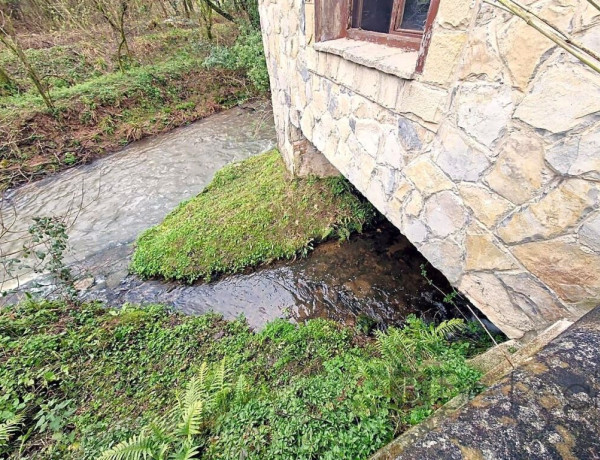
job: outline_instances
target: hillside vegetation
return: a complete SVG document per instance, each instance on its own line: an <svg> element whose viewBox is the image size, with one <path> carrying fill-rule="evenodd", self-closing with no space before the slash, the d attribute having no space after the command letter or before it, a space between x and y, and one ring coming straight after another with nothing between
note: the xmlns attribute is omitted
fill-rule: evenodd
<svg viewBox="0 0 600 460"><path fill-rule="evenodd" d="M253 97L264 95L268 90L268 78L256 16L256 2L220 2L229 20L207 8L203 0L164 2L145 0L95 0L46 2L42 0L28 0L24 2L0 2L0 12L9 22L0 22L0 191L74 165L84 163L133 141L191 122ZM108 24L119 19L122 6L126 9L123 18L124 46L118 32Z"/></svg>

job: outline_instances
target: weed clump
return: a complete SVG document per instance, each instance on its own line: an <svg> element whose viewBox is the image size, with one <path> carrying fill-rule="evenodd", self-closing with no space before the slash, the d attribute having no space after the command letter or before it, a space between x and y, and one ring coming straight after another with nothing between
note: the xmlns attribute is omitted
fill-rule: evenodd
<svg viewBox="0 0 600 460"><path fill-rule="evenodd" d="M230 47L224 46L214 46L203 64L206 69L219 68L244 72L256 90L260 92L268 92L270 86L269 77L263 48L262 37L260 30L244 27L234 44Z"/></svg>

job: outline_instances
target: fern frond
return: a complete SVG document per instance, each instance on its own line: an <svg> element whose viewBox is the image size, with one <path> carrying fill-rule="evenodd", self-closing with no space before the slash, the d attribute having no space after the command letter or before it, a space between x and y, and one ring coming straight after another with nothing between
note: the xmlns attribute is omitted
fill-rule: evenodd
<svg viewBox="0 0 600 460"><path fill-rule="evenodd" d="M23 414L13 416L0 425L0 445L6 443L10 438L19 428L23 419Z"/></svg>
<svg viewBox="0 0 600 460"><path fill-rule="evenodd" d="M227 359L223 358L220 364L215 371L213 381L211 386L211 390L216 393L224 390L227 386L228 374L228 370L226 366L226 360Z"/></svg>
<svg viewBox="0 0 600 460"><path fill-rule="evenodd" d="M386 333L377 331L377 347L379 352L388 365L397 368L408 367L415 371L416 363L415 356L417 355L415 342L411 337L406 334L407 328L401 330L396 328L389 328Z"/></svg>
<svg viewBox="0 0 600 460"><path fill-rule="evenodd" d="M99 460L139 460L151 458L153 454L153 443L152 439L142 434L138 435L135 435L131 438L118 444L114 448L104 451Z"/></svg>
<svg viewBox="0 0 600 460"><path fill-rule="evenodd" d="M199 447L191 445L187 443L182 446L182 447L179 451L173 454L169 458L172 460L190 460L196 457L199 452Z"/></svg>
<svg viewBox="0 0 600 460"><path fill-rule="evenodd" d="M209 406L211 401L211 396L208 390L208 368L206 362L204 362L201 367L198 375L190 380L187 384L183 400L179 402L178 410L175 410L175 418L178 419L185 418L189 413L191 408L196 408L198 401L202 401L203 407Z"/></svg>
<svg viewBox="0 0 600 460"><path fill-rule="evenodd" d="M440 338L445 338L454 333L463 331L467 327L463 319L454 318L449 320L445 321L439 324L434 330L435 335Z"/></svg>
<svg viewBox="0 0 600 460"><path fill-rule="evenodd" d="M234 387L232 388L233 396L233 400L237 402L241 402L246 401L250 393L251 386L250 383L244 374L240 374L236 382Z"/></svg>
<svg viewBox="0 0 600 460"><path fill-rule="evenodd" d="M205 360L202 364L198 373L197 380L199 384L200 385L204 387L206 386L206 384L208 376L208 365L206 361Z"/></svg>
<svg viewBox="0 0 600 460"><path fill-rule="evenodd" d="M204 403L202 400L198 400L191 404L184 409L181 415L181 420L177 427L178 434L189 439L194 435L199 434L201 425L203 420L204 410Z"/></svg>

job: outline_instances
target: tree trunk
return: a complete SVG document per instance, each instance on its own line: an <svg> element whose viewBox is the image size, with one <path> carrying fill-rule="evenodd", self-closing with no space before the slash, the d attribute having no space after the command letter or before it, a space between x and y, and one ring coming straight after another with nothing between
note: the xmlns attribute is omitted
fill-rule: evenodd
<svg viewBox="0 0 600 460"><path fill-rule="evenodd" d="M39 93L48 109L53 110L55 109L54 105L50 97L47 89L42 82L34 68L31 65L28 59L19 44L17 47L17 53L21 61L26 69L27 74L34 84Z"/></svg>
<svg viewBox="0 0 600 460"><path fill-rule="evenodd" d="M168 12L164 3L164 0L159 0L158 2L162 11L164 15L164 16L166 20L169 16Z"/></svg>
<svg viewBox="0 0 600 460"><path fill-rule="evenodd" d="M234 17L222 9L210 0L200 0L205 2L211 9L226 19L232 22L234 22Z"/></svg>
<svg viewBox="0 0 600 460"><path fill-rule="evenodd" d="M42 82L33 66L31 64L19 42L9 17L2 15L1 18L4 22L0 22L0 40L19 60L24 67L28 76L31 80L38 91L48 109L53 110L55 108L50 97L48 90Z"/></svg>
<svg viewBox="0 0 600 460"><path fill-rule="evenodd" d="M8 74L4 69L0 67L0 95L9 95L16 86Z"/></svg>

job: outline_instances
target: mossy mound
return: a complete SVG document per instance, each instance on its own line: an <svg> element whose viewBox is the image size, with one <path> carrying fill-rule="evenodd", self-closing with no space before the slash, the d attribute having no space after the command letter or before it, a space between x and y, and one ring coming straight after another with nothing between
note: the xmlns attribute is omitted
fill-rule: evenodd
<svg viewBox="0 0 600 460"><path fill-rule="evenodd" d="M313 178L295 179L290 177L278 152L274 150L228 166L219 171L209 186L195 198L181 204L159 225L146 231L138 240L131 267L133 271L144 277L157 276L191 282L199 279L208 280L218 274L239 272L248 267L252 267L279 259L287 259L308 253L315 243L334 237L347 238L351 233L362 230L364 226L375 218L376 212L372 206L354 193L350 184L341 177L322 179Z"/></svg>

